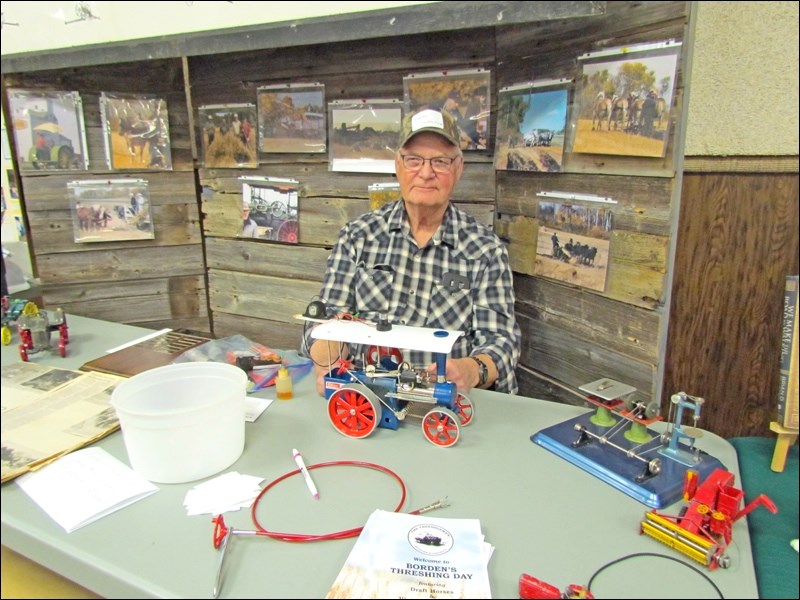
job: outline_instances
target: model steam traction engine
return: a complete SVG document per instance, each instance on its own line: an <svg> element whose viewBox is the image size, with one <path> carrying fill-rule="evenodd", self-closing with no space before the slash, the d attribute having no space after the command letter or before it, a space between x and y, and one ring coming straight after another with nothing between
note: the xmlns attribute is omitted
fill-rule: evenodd
<svg viewBox="0 0 800 600"><path fill-rule="evenodd" d="M446 357L462 332L387 324L378 325L356 320L340 320L322 321L311 333L313 338L344 343L359 344L365 348L362 368L348 361L339 361L325 378L325 396L328 401L327 410L330 421L339 432L348 437L363 438L369 436L378 426L396 430L407 416L414 416L414 407L421 405L434 405L422 416L422 431L427 440L436 446L447 447L457 443L461 427L470 424L474 417L474 408L468 397L458 391L456 385L445 378ZM434 356L438 371L431 377L424 368L415 368L402 360L402 354L398 348L431 352Z"/></svg>

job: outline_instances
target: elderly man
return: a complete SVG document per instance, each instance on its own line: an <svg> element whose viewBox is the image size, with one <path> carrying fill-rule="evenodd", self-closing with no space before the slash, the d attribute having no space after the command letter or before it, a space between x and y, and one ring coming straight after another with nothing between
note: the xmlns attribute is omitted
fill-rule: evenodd
<svg viewBox="0 0 800 600"><path fill-rule="evenodd" d="M427 109L405 117L394 162L402 198L351 221L343 227L329 257L320 296L331 316L349 312L374 323L383 320L403 325L459 330L465 333L454 346L446 365L446 377L465 392L476 386L514 394L518 390L515 369L519 357L520 331L515 318L513 281L506 248L494 232L452 204L449 199L464 169L457 124L446 112ZM319 340L313 342L306 331L305 348L316 364L318 391L322 394L323 378L335 359L361 355L360 350ZM430 353L406 352L403 358L414 366L427 366L431 374L436 372Z"/></svg>

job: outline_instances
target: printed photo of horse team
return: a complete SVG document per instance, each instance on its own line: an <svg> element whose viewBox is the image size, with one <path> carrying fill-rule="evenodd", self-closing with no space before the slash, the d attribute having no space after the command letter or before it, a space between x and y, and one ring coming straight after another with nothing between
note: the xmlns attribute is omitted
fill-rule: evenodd
<svg viewBox="0 0 800 600"><path fill-rule="evenodd" d="M101 116L105 133L106 156L109 169L120 170L132 169L139 170L172 170L172 164L167 105L166 99L149 96L115 94L102 92L100 98Z"/></svg>
<svg viewBox="0 0 800 600"><path fill-rule="evenodd" d="M46 92L16 89L9 89L8 93L9 105L15 138L19 167L21 172L61 170L87 170L88 166L85 147L85 133L81 98L77 92L59 91Z"/></svg>
<svg viewBox="0 0 800 600"><path fill-rule="evenodd" d="M539 223L534 274L601 291L605 291L611 233L613 229L613 214L610 208L603 206L592 206L539 200L537 218Z"/></svg>
<svg viewBox="0 0 800 600"><path fill-rule="evenodd" d="M154 239L154 234L147 181L134 179L122 179L100 181L92 180L68 182L67 186L70 192L74 237L75 243L84 243Z"/></svg>
<svg viewBox="0 0 800 600"><path fill-rule="evenodd" d="M529 85L522 88L501 90L498 96L498 114L495 156L495 169L502 170L548 172L562 172L564 141L566 124L568 92L566 88L533 91Z"/></svg>
<svg viewBox="0 0 800 600"><path fill-rule="evenodd" d="M406 112L413 112L426 108L430 108L446 112L453 116L461 134L460 141L461 150L486 150L489 142L491 109L490 104L490 72L482 69L472 71L456 71L445 74L440 72L423 74L413 74L403 79Z"/></svg>
<svg viewBox="0 0 800 600"><path fill-rule="evenodd" d="M652 157L663 157L666 151L670 120L669 115L676 76L677 52L633 60L629 58L607 62L586 63L583 67L582 83L573 114L574 138L571 152Z"/></svg>
<svg viewBox="0 0 800 600"><path fill-rule="evenodd" d="M257 91L258 113L258 151L264 153L323 153L327 151L326 138L326 117L324 107L324 86L281 85L260 87Z"/></svg>
<svg viewBox="0 0 800 600"><path fill-rule="evenodd" d="M345 100L329 103L331 129L330 136L329 164L332 171L379 173L394 174L394 154L400 130L402 115L402 104L398 101L379 100L362 102Z"/></svg>

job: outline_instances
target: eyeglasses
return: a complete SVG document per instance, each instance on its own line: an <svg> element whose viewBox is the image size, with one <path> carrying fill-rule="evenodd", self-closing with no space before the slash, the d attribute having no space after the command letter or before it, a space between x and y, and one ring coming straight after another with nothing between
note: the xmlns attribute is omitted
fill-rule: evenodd
<svg viewBox="0 0 800 600"><path fill-rule="evenodd" d="M429 162L433 171L437 173L449 173L452 166L456 159L442 156L426 159L416 155L407 154L409 155L400 154L404 167L411 172L421 170L426 162Z"/></svg>

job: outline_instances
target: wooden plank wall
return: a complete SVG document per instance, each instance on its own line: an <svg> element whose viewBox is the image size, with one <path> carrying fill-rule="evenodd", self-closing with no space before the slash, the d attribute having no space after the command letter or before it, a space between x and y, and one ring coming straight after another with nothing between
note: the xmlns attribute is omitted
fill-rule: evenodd
<svg viewBox="0 0 800 600"><path fill-rule="evenodd" d="M68 313L155 328L170 327L210 332L206 278L189 121L181 59L154 61L4 75L3 88L46 89L80 92L83 105L90 170L21 174L21 191L28 223L31 248L38 276L42 284L42 300L46 307L61 307ZM67 183L74 180L108 180L112 172L107 168L99 99L103 92L158 94L167 100L173 165L173 171L113 171L113 179L146 179L148 183L155 238L151 240L75 244Z"/></svg>
<svg viewBox="0 0 800 600"><path fill-rule="evenodd" d="M403 77L413 73L481 68L491 71L493 116L498 88L535 79L576 78L580 71L577 56L603 48L683 38L688 19L688 2L608 2L605 15L357 41L221 53L177 59L6 76L5 85L77 89L84 98L93 177L106 177L97 97L101 91L162 93L169 98L174 172L144 174L153 188L156 240L97 246L72 244L65 181L73 176L34 174L23 177L24 194L46 305L58 304L78 314L144 325L210 329L217 337L240 333L273 347L298 347L303 325L294 318L318 292L326 257L341 225L368 209L368 185L393 180L393 175L329 172L327 154L261 154L257 169L205 169L197 142L202 134L193 121L200 105L255 103L257 87L280 83L324 83L326 101L368 98L403 98ZM638 400L648 401L656 396L659 336L668 319L663 310L674 179L674 144L684 85L681 69L665 159L566 154L563 174L495 171L493 163L494 134L487 151L467 152L465 173L454 193L455 201L507 239L515 270L517 309L524 341L520 370L521 394L582 404L576 387L600 377L614 377L637 387ZM618 202L607 292L596 292L531 275L536 243L537 191L556 190L612 196ZM299 180L299 245L239 239L242 175L289 177Z"/></svg>
<svg viewBox="0 0 800 600"><path fill-rule="evenodd" d="M492 152L467 152L465 174L453 197L508 240L515 273L518 313L524 340L520 373L523 394L580 403L576 387L600 377L614 377L637 387L637 400L650 401L656 394L659 334L667 318L662 312L674 179L673 144L684 82L680 73L671 132L665 159L566 154L563 174L494 171ZM320 45L189 58L189 76L193 105L255 103L257 87L281 83L324 83L326 101L366 98L403 98L403 77L412 73L479 68L491 70L494 108L497 89L533 79L575 78L579 75L578 55L604 47L683 38L688 8L684 2L643 3L610 1L606 15L464 31ZM261 154L258 169L200 169L211 304L215 335L243 332L269 345L296 347L303 328L294 318L317 293L327 253L343 223L368 209L368 185L393 180L393 176L330 172L326 155L292 154ZM607 292L596 292L531 275L536 245L537 192L555 189L609 196L618 201ZM299 180L299 247L261 241L236 239L240 221L241 175L288 177Z"/></svg>

